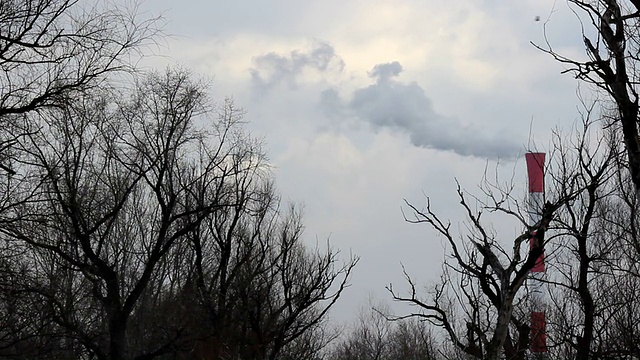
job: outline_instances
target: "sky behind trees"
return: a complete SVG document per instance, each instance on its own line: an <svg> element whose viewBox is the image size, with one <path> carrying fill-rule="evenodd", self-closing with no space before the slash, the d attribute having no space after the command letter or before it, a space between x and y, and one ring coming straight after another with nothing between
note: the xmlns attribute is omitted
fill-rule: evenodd
<svg viewBox="0 0 640 360"><path fill-rule="evenodd" d="M524 153L527 148L547 149L553 127L569 128L578 117L578 92L591 97L589 89L579 89L571 75L560 75L564 68L529 42L545 46L545 37L557 52L584 59L579 22L564 2L532 0L515 2L481 1L313 1L220 1L186 0L180 3L150 0L141 4L142 10L154 14L162 13L167 22L157 55L144 60L142 65L151 67L176 62L211 80L214 100L230 96L247 111L246 119L254 135L263 137L282 198L304 204L307 242L323 245L327 239L347 257L350 251L362 258L351 280L352 285L333 313L334 320L348 320L369 296L390 300L383 286L393 281L399 290L403 285L401 262L421 285L438 279L443 253L442 241L428 228L404 223L402 211L404 198L418 205L429 195L433 208L456 224L464 215L457 206L454 178L473 193L485 172L491 177L497 172L503 181L513 180L526 195ZM510 223L496 223L506 237L519 234L521 230Z"/></svg>

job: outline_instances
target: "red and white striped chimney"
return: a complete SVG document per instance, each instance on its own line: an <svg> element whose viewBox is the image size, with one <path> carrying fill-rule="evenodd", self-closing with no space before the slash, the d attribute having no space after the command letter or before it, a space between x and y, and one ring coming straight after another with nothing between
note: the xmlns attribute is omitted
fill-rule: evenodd
<svg viewBox="0 0 640 360"><path fill-rule="evenodd" d="M528 283L530 292L530 304L531 314L530 325L531 329L530 338L530 352L536 358L543 359L547 357L546 335L545 300L545 294L543 291L543 280L545 273L544 252L538 259L531 272ZM541 214L544 203L544 171L545 153L527 153L525 155L527 166L529 189L529 203L528 208L531 224L537 224L541 219ZM530 247L534 248L534 237L535 233L533 233L530 240Z"/></svg>

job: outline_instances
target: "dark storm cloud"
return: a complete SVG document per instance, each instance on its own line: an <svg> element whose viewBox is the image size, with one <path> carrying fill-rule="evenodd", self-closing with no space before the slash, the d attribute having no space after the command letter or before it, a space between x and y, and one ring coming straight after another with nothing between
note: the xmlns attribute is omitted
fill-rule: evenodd
<svg viewBox="0 0 640 360"><path fill-rule="evenodd" d="M355 90L349 102L341 101L337 92L330 89L322 93L321 102L327 113L336 115L343 112L335 109L341 108L361 120L369 123L375 129L389 128L408 134L412 144L416 146L454 152L461 155L485 158L511 158L517 156L520 146L514 143L503 132L491 132L491 124L464 125L454 119L442 115L435 111L431 102L421 87L415 82L403 83L395 79L402 71L402 65L397 62L377 64L368 74L375 82L369 86Z"/></svg>
<svg viewBox="0 0 640 360"><path fill-rule="evenodd" d="M292 51L287 55L281 55L273 52L253 58L254 67L250 71L254 89L260 92L264 92L276 85L284 83L291 87L295 87L298 75L306 69L310 69L322 72L329 70L335 70L342 71L344 63L336 54L335 49L329 44L322 42L315 42L309 51L296 50Z"/></svg>

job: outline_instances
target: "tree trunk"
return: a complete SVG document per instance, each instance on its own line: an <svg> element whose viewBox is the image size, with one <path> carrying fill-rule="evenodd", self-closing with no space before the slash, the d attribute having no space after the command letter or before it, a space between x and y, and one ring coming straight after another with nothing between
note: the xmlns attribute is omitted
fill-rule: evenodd
<svg viewBox="0 0 640 360"><path fill-rule="evenodd" d="M486 349L485 360L499 360L504 343L508 334L511 318L513 311L513 295L511 292L507 292L503 298L499 312L495 330L493 336Z"/></svg>
<svg viewBox="0 0 640 360"><path fill-rule="evenodd" d="M112 316L109 322L109 332L110 336L109 351L110 356L108 357L112 360L124 360L128 359L128 349L126 337L126 323L127 325L126 317L118 310L114 316Z"/></svg>

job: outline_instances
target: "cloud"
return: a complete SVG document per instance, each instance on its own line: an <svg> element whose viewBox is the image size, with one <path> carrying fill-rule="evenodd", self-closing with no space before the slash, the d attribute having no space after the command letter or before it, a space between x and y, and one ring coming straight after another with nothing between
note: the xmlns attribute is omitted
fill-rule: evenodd
<svg viewBox="0 0 640 360"><path fill-rule="evenodd" d="M267 92L275 86L283 83L287 85L291 88L295 88L301 76L305 71L310 70L322 73L328 71L342 71L344 67L344 63L342 59L338 57L333 47L327 43L318 41L312 44L312 47L308 51L294 50L287 55L282 55L272 52L253 58L254 67L250 71L252 84L254 91L261 93Z"/></svg>
<svg viewBox="0 0 640 360"><path fill-rule="evenodd" d="M385 82L389 81L392 77L396 77L402 72L403 68L401 64L397 61L391 63L387 63L379 64L375 65L372 70L368 73L370 77L376 79L378 83Z"/></svg>
<svg viewBox="0 0 640 360"><path fill-rule="evenodd" d="M335 89L327 89L321 94L320 102L326 113L335 117L349 115L367 123L375 130L389 129L408 134L411 142L415 146L455 152L460 155L494 159L499 158L512 158L517 156L521 147L510 140L506 131L484 131L489 128L481 124L465 125L454 119L438 113L425 93L424 89L415 82L404 83L396 79L404 69L398 61L376 65L367 74L375 81L371 85L357 89L351 95L351 100L343 101Z"/></svg>

